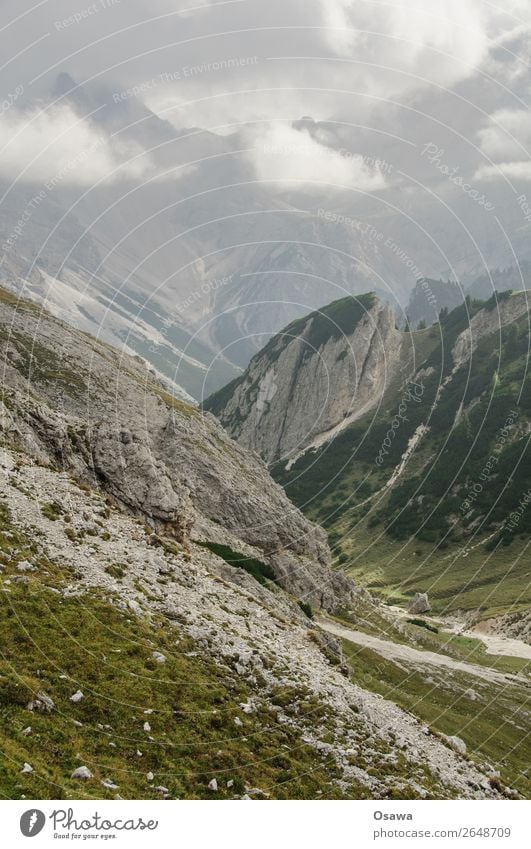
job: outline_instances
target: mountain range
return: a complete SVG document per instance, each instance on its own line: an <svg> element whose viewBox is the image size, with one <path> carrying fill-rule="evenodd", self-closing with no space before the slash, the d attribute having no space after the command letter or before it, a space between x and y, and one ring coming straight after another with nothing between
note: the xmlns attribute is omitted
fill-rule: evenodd
<svg viewBox="0 0 531 849"><path fill-rule="evenodd" d="M339 298L372 290L396 309L400 326L405 325L408 295L423 278L471 282L476 276L529 260L529 225L509 203L497 210L511 239L511 248L498 238L494 216L477 216L476 205L458 191L445 207L430 193L410 200L382 149L372 161L356 150L356 139L333 125L306 119L294 122L289 130L302 152L317 138L331 154L363 160L365 177L376 190L368 193L317 185L288 185L258 178L252 158L259 154L273 167L282 165L287 153L264 138L250 140L243 129L221 135L196 127L179 127L152 112L138 97L107 84L79 84L63 71L47 97L37 102L27 100L13 105L10 120L45 126L52 118L65 127L65 137L84 129L75 154L54 169L36 166L15 183L3 181L0 215L3 281L12 291L45 304L56 316L130 353L143 356L183 399L200 401L241 373L251 358L283 326ZM429 310L429 324L446 303ZM419 220L432 233L429 239L419 231ZM93 169L103 176L91 179Z"/></svg>

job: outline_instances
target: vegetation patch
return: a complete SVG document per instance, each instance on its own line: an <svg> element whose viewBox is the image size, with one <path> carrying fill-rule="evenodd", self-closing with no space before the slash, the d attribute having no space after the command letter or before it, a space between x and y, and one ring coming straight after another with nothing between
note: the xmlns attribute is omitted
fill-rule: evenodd
<svg viewBox="0 0 531 849"><path fill-rule="evenodd" d="M198 542L197 544L209 550L230 565L234 567L243 569L254 577L257 581L263 585L267 585L268 581L276 582L276 577L272 568L266 563L257 559L248 557L240 553L233 551L229 546L221 544L209 542Z"/></svg>

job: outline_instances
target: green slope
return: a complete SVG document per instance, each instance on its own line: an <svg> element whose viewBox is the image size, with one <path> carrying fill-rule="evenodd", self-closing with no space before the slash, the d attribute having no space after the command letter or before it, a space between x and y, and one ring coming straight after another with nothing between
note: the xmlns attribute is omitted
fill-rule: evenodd
<svg viewBox="0 0 531 849"><path fill-rule="evenodd" d="M439 609L482 609L485 615L531 603L528 542L531 538L531 469L529 443L531 424L531 379L528 369L529 327L527 315L481 341L471 360L454 372L451 351L459 334L481 308L494 309L496 301L469 301L443 317L439 326L410 335L421 376L413 383L390 389L376 418L371 413L317 451L305 454L288 470L280 464L272 472L294 501L329 530L339 563L361 578L370 588L400 600L419 590L428 590ZM420 425L429 428L411 456L405 470L393 486L385 486Z"/></svg>

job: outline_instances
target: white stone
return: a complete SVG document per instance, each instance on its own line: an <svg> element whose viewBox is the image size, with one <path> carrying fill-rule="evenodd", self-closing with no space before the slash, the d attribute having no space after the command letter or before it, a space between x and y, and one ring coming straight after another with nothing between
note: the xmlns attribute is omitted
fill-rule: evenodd
<svg viewBox="0 0 531 849"><path fill-rule="evenodd" d="M457 752L462 755L465 755L467 751L467 747L464 741L460 738L456 736L448 736L447 740L451 747Z"/></svg>
<svg viewBox="0 0 531 849"><path fill-rule="evenodd" d="M71 697L70 695L70 702L74 703L78 703L84 698L84 694L81 690L77 690Z"/></svg>
<svg viewBox="0 0 531 849"><path fill-rule="evenodd" d="M88 780L93 778L92 772L85 766L81 766L72 771L71 778L75 779Z"/></svg>

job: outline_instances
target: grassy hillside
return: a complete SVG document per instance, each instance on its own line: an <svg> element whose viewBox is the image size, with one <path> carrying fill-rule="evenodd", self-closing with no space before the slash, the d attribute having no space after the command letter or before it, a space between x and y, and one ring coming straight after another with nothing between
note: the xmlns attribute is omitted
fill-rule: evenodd
<svg viewBox="0 0 531 849"><path fill-rule="evenodd" d="M279 724L275 707L295 705L310 718L320 716L321 706L308 694L279 689L266 704L245 717L244 727L236 727L234 719L252 694L239 674L211 661L194 642L163 616L138 617L122 612L105 593L94 591L68 597L61 592L72 579L72 572L46 559L39 545L13 525L6 506L0 504L0 564L3 586L0 622L0 796L4 798L110 798L161 798L166 792L173 798L233 798L244 794L246 786L259 787L275 798L341 798L341 791L333 781L338 775L335 765L305 744L292 726ZM42 691L54 701L53 711L28 710L28 705ZM89 767L94 779L82 782L70 776L81 765ZM17 565L29 558L38 569L21 577ZM85 696L79 703L71 703L70 696L80 688ZM154 647L166 657L162 666L153 657ZM207 787L214 776L219 784L217 792ZM21 773L24 762L33 767L32 773ZM101 784L109 779L114 788Z"/></svg>
<svg viewBox="0 0 531 849"><path fill-rule="evenodd" d="M529 447L531 420L531 377L528 371L529 328L527 315L481 341L470 362L455 370L451 352L457 338L480 308L493 310L493 302L468 302L441 318L441 325L410 335L417 355L415 380L389 391L377 416L368 415L316 452L309 452L288 470L279 464L272 472L294 501L329 530L339 563L361 578L373 590L377 589L399 600L420 589L429 591L439 608L482 608L486 614L531 603L527 549L531 536L531 470ZM427 428L402 473L392 487L386 485L420 426Z"/></svg>

